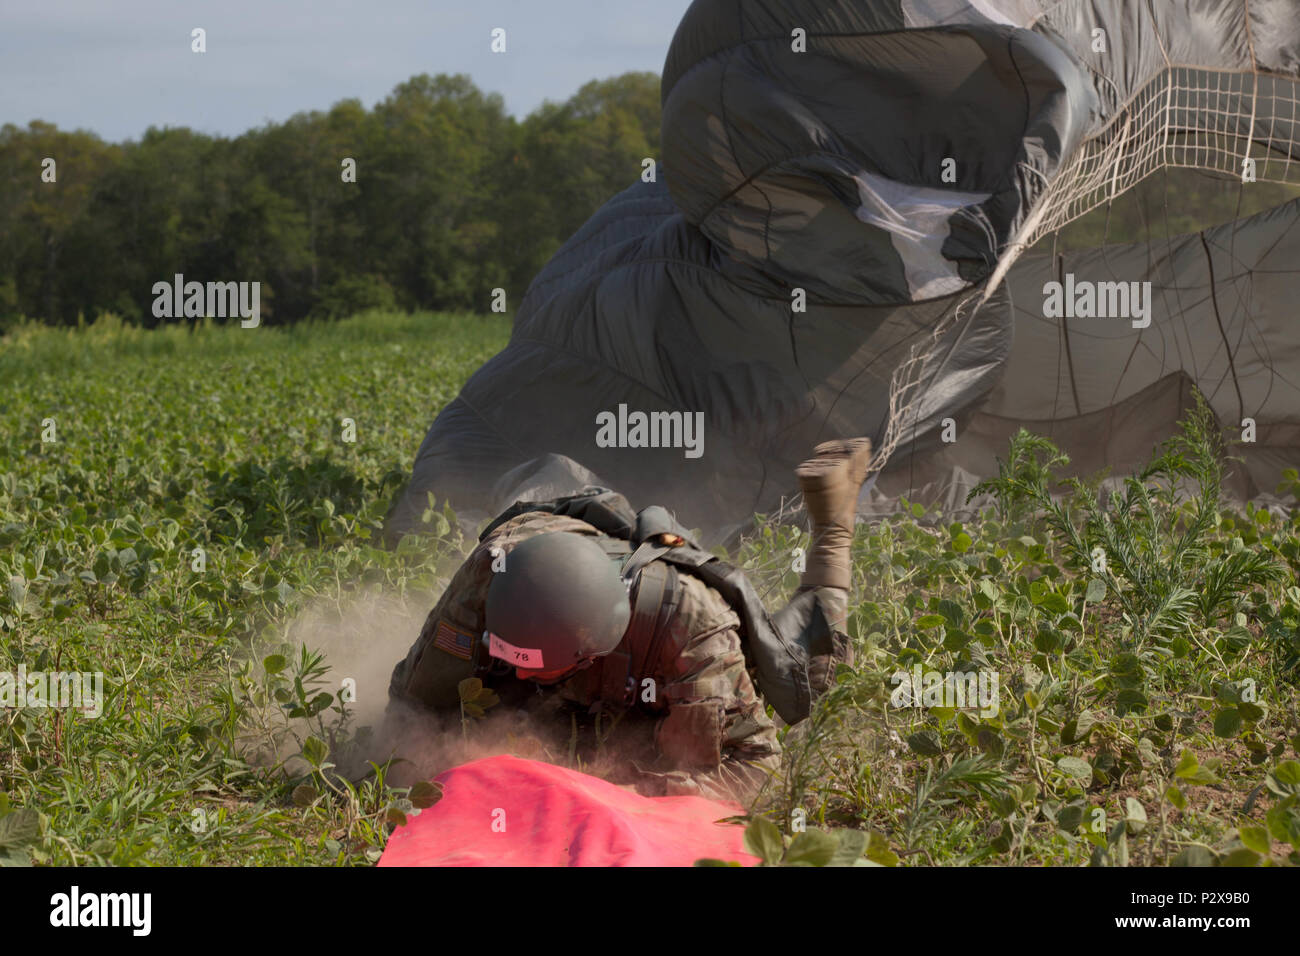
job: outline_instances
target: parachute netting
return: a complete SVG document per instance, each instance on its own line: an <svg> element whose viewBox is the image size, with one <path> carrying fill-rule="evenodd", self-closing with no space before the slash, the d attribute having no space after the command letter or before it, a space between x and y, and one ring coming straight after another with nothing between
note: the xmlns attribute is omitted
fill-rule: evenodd
<svg viewBox="0 0 1300 956"><path fill-rule="evenodd" d="M943 367L941 347L959 323L969 320L992 297L1022 253L1046 237L1056 238L1065 226L1116 200L1155 172L1181 169L1207 173L1242 184L1269 183L1300 188L1300 81L1260 69L1230 70L1168 64L1125 101L1116 102L1103 125L1083 141L1029 209L1015 238L1002 250L988 283L955 301L927 336L918 341L893 375L889 395L889 419L871 470L882 471L900 444L915 442L924 417L917 411L927 384ZM1100 93L1114 97L1114 87L1104 75L1094 75Z"/></svg>
<svg viewBox="0 0 1300 956"><path fill-rule="evenodd" d="M1228 72L1172 67L1150 82L1106 128L1083 144L1043 196L1022 237L1012 244L1002 261L1009 260L1044 236L1114 199L1161 168L1185 168L1239 177L1249 174L1255 181L1300 185L1300 141L1295 137L1300 125L1300 83L1259 73Z"/></svg>

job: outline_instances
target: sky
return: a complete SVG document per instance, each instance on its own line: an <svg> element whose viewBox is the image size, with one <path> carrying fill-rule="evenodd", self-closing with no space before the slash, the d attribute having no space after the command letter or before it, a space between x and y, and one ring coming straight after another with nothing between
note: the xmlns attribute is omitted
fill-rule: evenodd
<svg viewBox="0 0 1300 956"><path fill-rule="evenodd" d="M270 121L280 122L299 111L324 110L342 99L359 98L367 108L388 95L397 84L419 73L467 73L481 90L502 94L508 111L521 118L545 100L563 101L587 81L635 70L661 71L670 40L690 0L379 0L368 3L321 0L0 0L0 125L42 119L64 129L89 129L109 141L136 139L150 126L186 126L205 133L232 136ZM205 29L207 52L191 52L191 30ZM491 52L492 30L505 29L506 53Z"/></svg>

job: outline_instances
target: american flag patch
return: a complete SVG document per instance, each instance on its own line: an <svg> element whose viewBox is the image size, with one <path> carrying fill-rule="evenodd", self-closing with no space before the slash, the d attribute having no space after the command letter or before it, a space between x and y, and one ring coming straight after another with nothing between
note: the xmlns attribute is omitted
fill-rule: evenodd
<svg viewBox="0 0 1300 956"><path fill-rule="evenodd" d="M471 632L459 629L445 620L440 620L435 633L434 646L454 656L467 661L472 658L474 638Z"/></svg>

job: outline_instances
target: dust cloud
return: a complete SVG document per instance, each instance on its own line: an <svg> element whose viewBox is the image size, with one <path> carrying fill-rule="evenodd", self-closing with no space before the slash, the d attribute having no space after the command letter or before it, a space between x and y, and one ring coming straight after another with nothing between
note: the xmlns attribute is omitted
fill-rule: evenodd
<svg viewBox="0 0 1300 956"><path fill-rule="evenodd" d="M618 776L617 767L624 762L604 749L599 755L578 747L571 718L561 713L553 694L538 695L524 707L497 705L483 718L462 722L459 712L441 714L388 699L388 685L394 666L407 655L439 593L412 593L400 596L374 589L351 595L343 601L318 602L304 609L285 632L284 640L296 648L303 646L322 655L329 666L326 689L337 696L349 677L355 684L355 698L350 704L344 744L330 754L340 773L356 781L372 769L369 764L392 760L386 779L394 786L406 786L480 757L508 754L568 766L601 776Z"/></svg>

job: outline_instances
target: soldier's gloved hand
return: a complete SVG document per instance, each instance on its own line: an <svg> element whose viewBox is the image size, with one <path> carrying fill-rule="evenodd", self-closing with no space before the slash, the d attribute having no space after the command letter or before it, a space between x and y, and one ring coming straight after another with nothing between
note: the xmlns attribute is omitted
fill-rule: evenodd
<svg viewBox="0 0 1300 956"><path fill-rule="evenodd" d="M640 771L635 784L636 790L644 796L652 797L686 795L703 795L700 787L690 775L682 771L672 771L664 773L657 773L646 771Z"/></svg>
<svg viewBox="0 0 1300 956"><path fill-rule="evenodd" d="M701 786L693 777L682 771L674 771L663 774L665 787L664 796L677 796L684 795L701 796L705 795Z"/></svg>
<svg viewBox="0 0 1300 956"><path fill-rule="evenodd" d="M674 778L668 780L666 796L708 796L695 778L686 774L676 774Z"/></svg>

